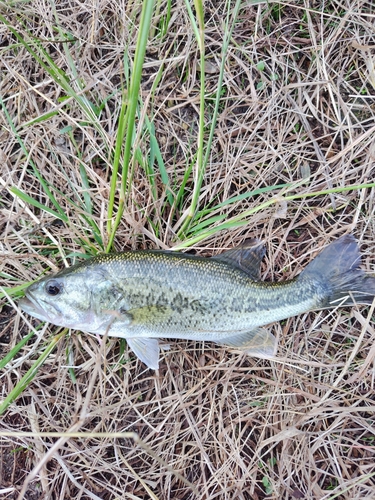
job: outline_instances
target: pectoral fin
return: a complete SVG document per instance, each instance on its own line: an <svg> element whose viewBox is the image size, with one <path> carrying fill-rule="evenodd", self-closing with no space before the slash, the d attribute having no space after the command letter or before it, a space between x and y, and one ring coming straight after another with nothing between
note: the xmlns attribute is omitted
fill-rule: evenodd
<svg viewBox="0 0 375 500"><path fill-rule="evenodd" d="M255 357L264 358L272 358L276 355L277 345L275 337L267 330L263 328L257 328L248 332L242 333L222 339L218 343L227 345L239 348L247 354Z"/></svg>
<svg viewBox="0 0 375 500"><path fill-rule="evenodd" d="M138 358L142 361L150 368L156 370L159 368L159 346L158 339L148 338L129 338L131 339L126 339L129 346L134 352Z"/></svg>
<svg viewBox="0 0 375 500"><path fill-rule="evenodd" d="M156 326L169 319L170 315L172 314L172 310L168 307L162 306L152 305L138 308L134 308L126 311L126 313L131 319L131 325Z"/></svg>

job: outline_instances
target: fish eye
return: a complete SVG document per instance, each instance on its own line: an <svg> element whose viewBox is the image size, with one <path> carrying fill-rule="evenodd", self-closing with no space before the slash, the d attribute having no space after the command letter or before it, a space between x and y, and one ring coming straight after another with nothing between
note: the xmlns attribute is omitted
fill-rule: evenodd
<svg viewBox="0 0 375 500"><path fill-rule="evenodd" d="M58 295L62 290L63 288L62 284L58 281L54 279L50 279L45 285L45 289L47 293L48 294L54 296Z"/></svg>

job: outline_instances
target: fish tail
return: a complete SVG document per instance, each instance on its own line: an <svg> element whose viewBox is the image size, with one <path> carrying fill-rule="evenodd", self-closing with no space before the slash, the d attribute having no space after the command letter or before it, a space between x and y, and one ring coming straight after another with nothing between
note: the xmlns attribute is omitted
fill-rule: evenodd
<svg viewBox="0 0 375 500"><path fill-rule="evenodd" d="M361 261L361 257L357 243L353 235L348 234L342 237L332 243L323 250L306 268L300 275L303 278L315 277L320 276L327 287L329 291L327 299L322 308L329 308L339 306L347 306L357 304L372 304L375 297L375 275L367 274L359 268Z"/></svg>

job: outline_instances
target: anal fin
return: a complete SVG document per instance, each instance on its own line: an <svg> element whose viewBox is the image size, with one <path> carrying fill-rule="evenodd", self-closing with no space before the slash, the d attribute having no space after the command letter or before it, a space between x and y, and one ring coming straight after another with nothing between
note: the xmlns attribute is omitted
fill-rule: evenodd
<svg viewBox="0 0 375 500"><path fill-rule="evenodd" d="M247 332L237 334L233 336L222 339L218 343L227 345L238 348L248 355L267 359L275 357L277 348L277 342L275 337L265 328L257 328Z"/></svg>
<svg viewBox="0 0 375 500"><path fill-rule="evenodd" d="M149 368L156 370L159 368L159 344L158 339L150 338L143 338L128 338L126 339L129 346L139 359L145 363Z"/></svg>

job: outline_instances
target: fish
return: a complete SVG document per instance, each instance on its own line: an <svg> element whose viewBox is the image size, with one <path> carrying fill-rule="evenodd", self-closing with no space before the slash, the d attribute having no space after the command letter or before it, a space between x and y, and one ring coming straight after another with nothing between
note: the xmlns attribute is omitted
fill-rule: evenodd
<svg viewBox="0 0 375 500"><path fill-rule="evenodd" d="M263 326L309 311L372 303L375 296L375 275L360 270L361 258L358 245L353 235L347 234L332 242L294 279L274 283L261 281L261 263L266 251L264 243L257 239L251 239L239 246L209 258L171 251L143 250L98 255L52 275L46 276L29 286L19 304L23 311L40 320L88 333L125 338L130 348L147 367L155 370L159 368L160 338L208 341L236 348L249 355L264 358L275 358L277 349L276 338Z"/></svg>

